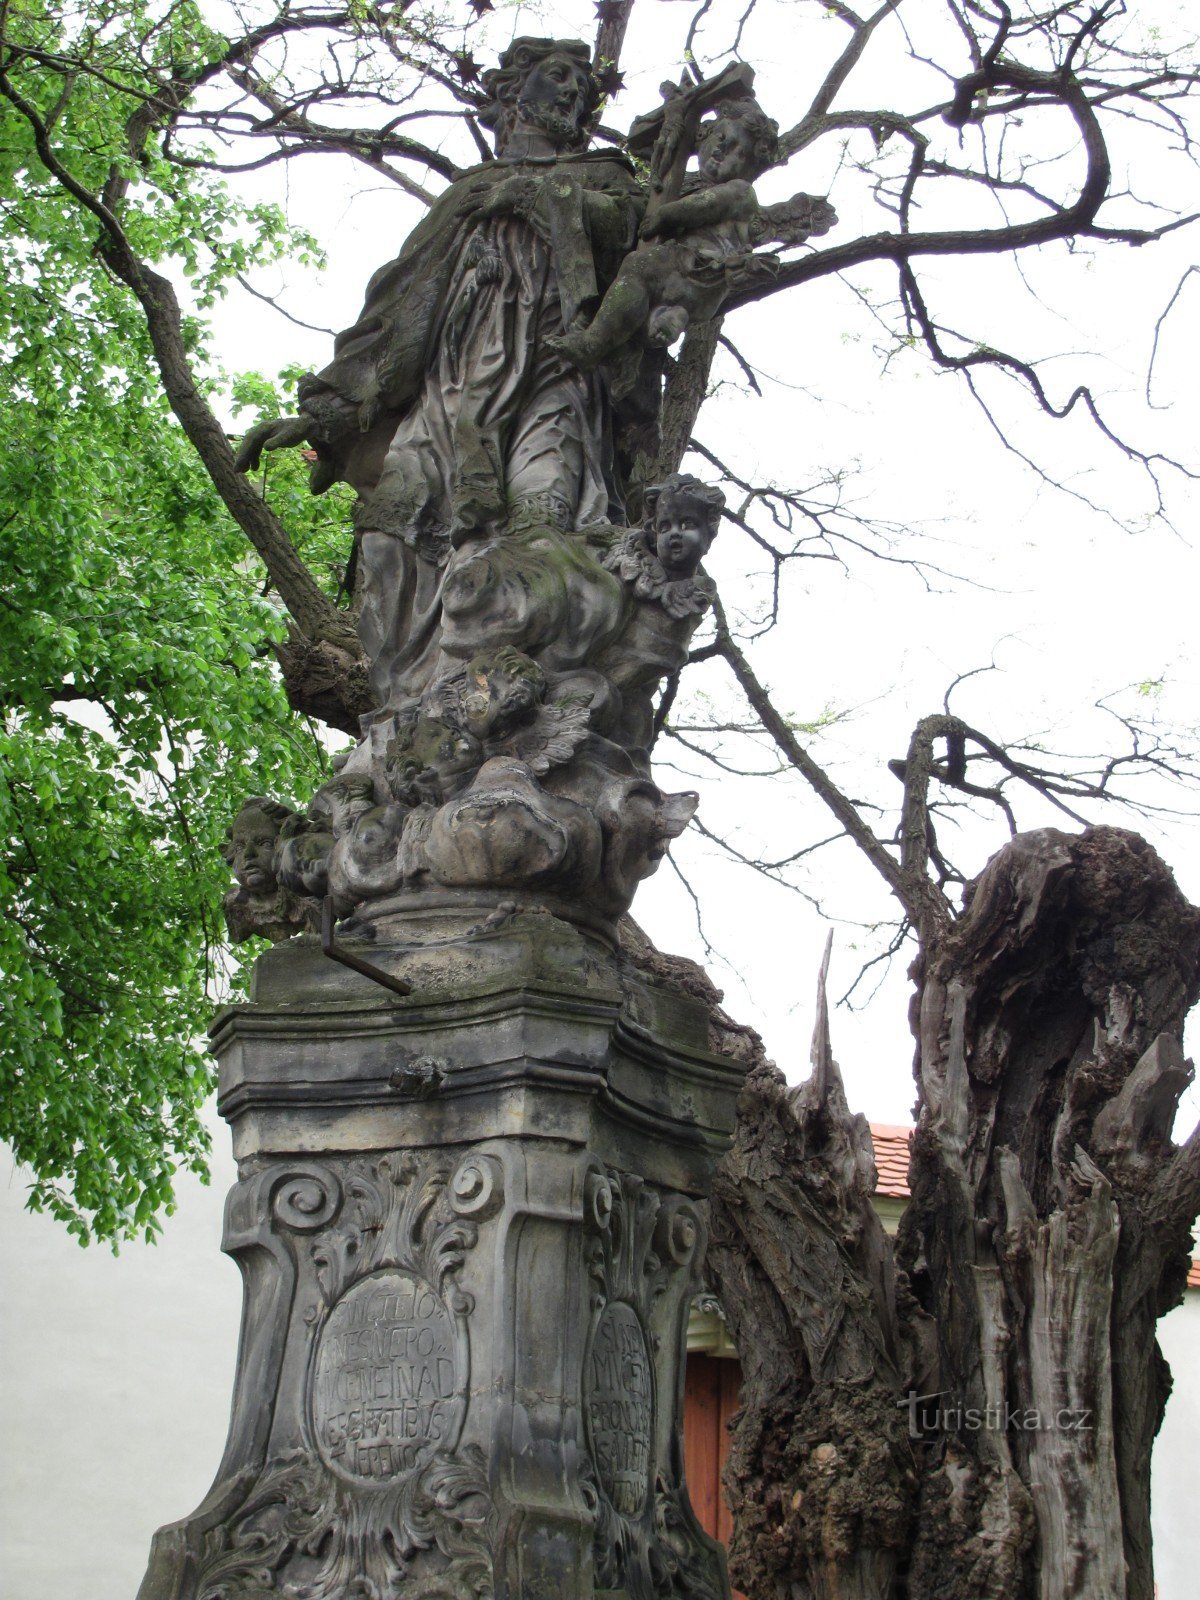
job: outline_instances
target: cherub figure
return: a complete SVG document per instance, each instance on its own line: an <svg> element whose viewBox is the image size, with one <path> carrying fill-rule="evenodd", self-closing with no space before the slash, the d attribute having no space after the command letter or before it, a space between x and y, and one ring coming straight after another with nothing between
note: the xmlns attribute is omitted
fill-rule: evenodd
<svg viewBox="0 0 1200 1600"><path fill-rule="evenodd" d="M545 699L547 686L544 670L531 658L513 646L500 646L477 655L467 664L465 687L459 690L459 713L466 729L488 747L534 720Z"/></svg>
<svg viewBox="0 0 1200 1600"><path fill-rule="evenodd" d="M420 714L400 725L387 753L389 781L395 797L406 804L440 803L459 793L489 758L503 756L518 759L539 775L568 760L588 734L589 696L576 694L550 698L546 673L536 661L512 646L503 645L482 652L469 661L464 670L440 681L427 695Z"/></svg>
<svg viewBox="0 0 1200 1600"><path fill-rule="evenodd" d="M291 816L280 828L274 854L275 873L279 883L299 896L321 901L329 893L328 864L336 839L349 830L357 819L376 804L372 779L367 775L339 774L318 789L304 816Z"/></svg>
<svg viewBox="0 0 1200 1600"><path fill-rule="evenodd" d="M464 727L454 705L442 695L420 713L397 719L397 732L386 748L385 769L390 789L396 800L407 806L437 805L466 785L484 759L481 741Z"/></svg>
<svg viewBox="0 0 1200 1600"><path fill-rule="evenodd" d="M245 803L230 827L220 853L233 869L237 886L226 894L223 906L231 940L237 943L258 935L279 942L316 925L320 909L315 900L294 893L278 881L276 862L281 832L298 820L296 812L267 797L253 797Z"/></svg>
<svg viewBox="0 0 1200 1600"><path fill-rule="evenodd" d="M689 642L703 612L711 606L716 586L698 567L717 534L726 499L720 490L686 474L675 474L645 491L646 520L643 527L629 531L606 555L603 563L623 580L633 602L621 634L609 647L599 665L621 694L620 716L609 736L629 750L639 771L649 772L648 748L653 732L652 698L662 677L686 663Z"/></svg>
<svg viewBox="0 0 1200 1600"><path fill-rule="evenodd" d="M706 320L717 314L738 273L772 270L778 261L772 254L754 255L755 247L771 240L795 245L812 235L826 233L838 219L828 200L800 193L778 205L760 206L751 182L771 166L777 154L778 126L749 95L723 101L713 118L700 124L696 144L700 176L684 183L684 193L651 209L641 225L639 246L627 256L589 325L548 341L582 370L592 370L639 336L646 345L665 347L674 342L694 320Z"/></svg>
<svg viewBox="0 0 1200 1600"><path fill-rule="evenodd" d="M687 474L673 474L658 485L648 487L644 492L645 524L630 531L605 555L603 564L623 579L637 600L653 602L674 622L690 622L686 631L690 634L698 618L711 604L716 587L698 568L717 533L726 498L721 491ZM628 642L624 635L617 648L625 651ZM656 629L661 632L665 625L660 621Z"/></svg>
<svg viewBox="0 0 1200 1600"><path fill-rule="evenodd" d="M539 664L512 646L501 646L477 655L466 667L467 686L461 701L464 723L482 742L487 759L502 756L522 761L538 776L568 761L588 734L591 694L553 694L552 684Z"/></svg>

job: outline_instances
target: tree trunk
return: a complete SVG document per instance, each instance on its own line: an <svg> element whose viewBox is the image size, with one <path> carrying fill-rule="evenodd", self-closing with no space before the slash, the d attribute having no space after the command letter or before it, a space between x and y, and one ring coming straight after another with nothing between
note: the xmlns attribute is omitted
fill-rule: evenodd
<svg viewBox="0 0 1200 1600"><path fill-rule="evenodd" d="M923 1321L895 1273L891 1247L870 1202L876 1179L869 1128L863 1116L850 1114L829 1043L822 972L811 1079L791 1091L771 1063L760 1063L746 1082L734 1147L721 1165L711 1208L709 1271L742 1361L744 1387L725 1480L735 1528L729 1556L732 1582L755 1600L787 1596L791 1600L888 1600L909 1535L916 1479L902 1396L923 1363Z"/></svg>
<svg viewBox="0 0 1200 1600"><path fill-rule="evenodd" d="M928 928L915 968L918 1110L910 1173L912 1196L894 1254L870 1207L874 1176L866 1125L848 1111L821 1012L809 1082L790 1091L757 1046L733 1149L722 1164L713 1203L710 1273L743 1360L744 1386L726 1479L734 1521L730 1574L752 1600L1153 1600L1148 1461L1170 1383L1153 1325L1182 1296L1200 1190L1200 1134L1177 1150L1169 1137L1176 1106L1193 1073L1178 1044L1186 1012L1200 991L1200 913L1183 899L1164 864L1136 834L1099 827L1073 837L1049 829L1012 840L969 888L959 921Z"/></svg>

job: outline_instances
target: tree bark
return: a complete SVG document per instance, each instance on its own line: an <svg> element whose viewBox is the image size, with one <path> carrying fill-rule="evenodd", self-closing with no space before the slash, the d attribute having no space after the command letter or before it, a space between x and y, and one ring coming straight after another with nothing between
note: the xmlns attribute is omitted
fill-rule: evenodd
<svg viewBox="0 0 1200 1600"><path fill-rule="evenodd" d="M1166 1368L1153 1337L1154 1323L1183 1290L1195 1193L1167 1193L1162 1181L1177 1168L1169 1126L1189 1074L1177 1045L1186 1013L1200 991L1200 913L1183 899L1164 864L1143 840L1119 829L1093 828L1073 837L1051 829L1020 836L997 855L970 889L962 918L920 953L914 1004L919 1108L910 1179L914 1198L902 1222L898 1254L938 1330L939 1412L983 1419L930 1437L909 1582L927 1600L975 1595L1067 1600L1152 1600L1148 1453L1167 1394Z"/></svg>
<svg viewBox="0 0 1200 1600"><path fill-rule="evenodd" d="M791 1090L745 1029L734 1036L713 992L712 1048L736 1048L750 1067L733 1148L720 1166L713 1202L709 1273L742 1358L744 1381L725 1484L734 1518L730 1576L754 1600L1152 1600L1148 1463L1171 1380L1154 1338L1155 1320L1182 1297L1200 1194L1200 1133L1177 1150L1170 1137L1175 1108L1193 1073L1178 1044L1185 1016L1200 991L1200 918L1145 840L1122 830L1093 827L1073 836L1050 829L1014 838L968 889L958 921L928 920L913 975L918 1115L910 1172L911 1199L894 1252L871 1207L875 1177L866 1123L850 1113L829 1045L822 990L810 1080Z"/></svg>
<svg viewBox="0 0 1200 1600"><path fill-rule="evenodd" d="M709 1271L742 1361L744 1386L724 1481L734 1522L729 1565L733 1583L755 1600L888 1600L910 1532L917 1480L902 1396L925 1364L926 1328L903 1278L897 1279L890 1245L871 1203L876 1177L868 1123L850 1112L829 1042L822 972L810 1079L797 1089L788 1089L778 1068L762 1060L747 1080L733 1148L720 1166L712 1202Z"/></svg>

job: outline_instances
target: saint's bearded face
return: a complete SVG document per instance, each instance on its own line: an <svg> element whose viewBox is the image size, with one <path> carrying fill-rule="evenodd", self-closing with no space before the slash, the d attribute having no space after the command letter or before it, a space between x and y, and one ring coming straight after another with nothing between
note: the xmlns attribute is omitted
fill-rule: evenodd
<svg viewBox="0 0 1200 1600"><path fill-rule="evenodd" d="M522 82L517 107L519 121L538 129L549 136L558 148L565 148L577 143L587 101L587 81L585 71L578 63L563 55L552 54L530 66Z"/></svg>

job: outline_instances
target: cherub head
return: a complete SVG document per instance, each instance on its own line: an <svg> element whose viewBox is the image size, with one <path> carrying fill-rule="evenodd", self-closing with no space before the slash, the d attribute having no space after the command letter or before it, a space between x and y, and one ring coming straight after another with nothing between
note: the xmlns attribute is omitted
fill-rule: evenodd
<svg viewBox="0 0 1200 1600"><path fill-rule="evenodd" d="M257 796L247 800L231 825L220 849L222 856L231 865L237 883L249 894L258 896L273 892L277 886L274 862L277 841L282 827L296 815L289 808L267 797Z"/></svg>
<svg viewBox="0 0 1200 1600"><path fill-rule="evenodd" d="M706 183L714 184L737 179L753 180L769 168L776 158L778 145L778 123L765 114L754 99L745 97L727 101L720 106L715 117L701 124L697 138L697 154L702 178Z"/></svg>
<svg viewBox="0 0 1200 1600"><path fill-rule="evenodd" d="M668 579L675 580L694 576L701 560L710 547L718 529L725 502L723 492L687 474L673 474L660 484L647 488L644 495L647 533Z"/></svg>
<svg viewBox="0 0 1200 1600"><path fill-rule="evenodd" d="M345 832L359 817L377 804L372 777L365 773L340 773L317 790L309 806L309 815L315 826L329 831L336 837Z"/></svg>
<svg viewBox="0 0 1200 1600"><path fill-rule="evenodd" d="M494 738L528 721L546 695L546 679L542 668L528 656L511 646L499 646L474 657L466 668L467 686L460 705L466 729L479 740Z"/></svg>
<svg viewBox="0 0 1200 1600"><path fill-rule="evenodd" d="M480 112L479 121L494 130L497 153L502 154L520 124L546 134L557 150L579 150L587 144L587 126L600 103L601 92L591 69L590 49L580 41L523 37L515 39L501 56L499 67L484 73L482 82L492 101Z"/></svg>
<svg viewBox="0 0 1200 1600"><path fill-rule="evenodd" d="M390 789L395 797L410 806L439 801L469 778L483 759L480 742L438 703L423 714L408 718L398 728L386 751L386 767Z"/></svg>

